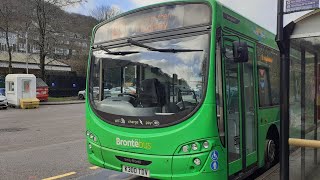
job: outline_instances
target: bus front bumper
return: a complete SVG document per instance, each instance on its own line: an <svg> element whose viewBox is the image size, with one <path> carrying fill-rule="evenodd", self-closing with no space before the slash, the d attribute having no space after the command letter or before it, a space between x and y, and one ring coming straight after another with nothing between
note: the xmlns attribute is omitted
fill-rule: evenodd
<svg viewBox="0 0 320 180"><path fill-rule="evenodd" d="M103 147L96 144L91 144L89 149L89 143L87 143L87 147L89 162L100 167L117 171L122 171L122 167L125 166L132 167L149 170L151 178L162 179L206 179L227 179L226 171L225 167L225 163L223 159L218 160L219 168L215 170L212 169L212 160L210 157L210 152L208 152L190 155L170 156L151 155L132 153L123 151L115 150ZM193 163L196 158L200 159L201 164L197 166ZM134 163L129 163L130 159L134 159L136 162ZM137 161L140 163L136 163Z"/></svg>

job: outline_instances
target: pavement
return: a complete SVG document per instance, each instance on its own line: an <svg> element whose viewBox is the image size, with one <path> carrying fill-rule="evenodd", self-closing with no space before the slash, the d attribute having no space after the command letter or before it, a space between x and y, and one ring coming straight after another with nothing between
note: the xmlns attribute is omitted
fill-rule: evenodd
<svg viewBox="0 0 320 180"><path fill-rule="evenodd" d="M276 165L257 178L255 179L258 180L280 180L280 164L278 164Z"/></svg>
<svg viewBox="0 0 320 180"><path fill-rule="evenodd" d="M85 100L75 100L71 101L67 101L55 102L40 102L40 105L59 105L74 104L81 104L85 103Z"/></svg>
<svg viewBox="0 0 320 180"><path fill-rule="evenodd" d="M138 179L144 179L138 177L109 170L105 170L94 166L88 163L85 145L85 104L70 104L66 105L49 106L43 105L36 109L16 109L0 110L0 180L38 180L42 179L49 180L60 178L65 179L95 180Z"/></svg>
<svg viewBox="0 0 320 180"><path fill-rule="evenodd" d="M302 165L301 158L301 147L290 154L289 161L289 179L292 180L305 180L303 179L310 180L319 180L320 178L320 168L319 164L317 165L314 164L314 150L310 148L305 149L305 175L302 174L302 170L301 169ZM277 164L263 174L259 176L256 180L280 180L280 164Z"/></svg>

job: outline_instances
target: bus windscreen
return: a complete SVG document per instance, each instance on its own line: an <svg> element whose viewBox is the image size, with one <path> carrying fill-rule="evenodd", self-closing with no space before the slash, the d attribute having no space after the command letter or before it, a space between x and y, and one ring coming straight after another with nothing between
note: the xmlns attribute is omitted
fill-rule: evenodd
<svg viewBox="0 0 320 180"><path fill-rule="evenodd" d="M128 126L149 128L168 125L180 121L196 109L202 101L206 85L207 65L209 52L209 34L200 35L154 42L143 44L137 42L136 46L132 45L108 49L102 47L94 50L91 67L91 84L90 86L91 98L93 106L103 119L110 123L124 126ZM176 49L174 52L166 51L170 49ZM155 49L149 49L139 46L144 46Z"/></svg>

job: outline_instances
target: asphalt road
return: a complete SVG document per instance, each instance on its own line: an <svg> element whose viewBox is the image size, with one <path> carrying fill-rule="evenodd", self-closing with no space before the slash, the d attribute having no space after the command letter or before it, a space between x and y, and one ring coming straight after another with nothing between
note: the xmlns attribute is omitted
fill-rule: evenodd
<svg viewBox="0 0 320 180"><path fill-rule="evenodd" d="M17 109L0 110L0 180L39 180L43 179L47 180L60 179L95 180L137 180L146 179L140 177L104 169L99 168L92 165L87 162L87 156L85 146L85 108L84 104L74 104L70 105L60 105L42 106L38 109L25 110ZM258 176L254 176L247 179L254 179Z"/></svg>
<svg viewBox="0 0 320 180"><path fill-rule="evenodd" d="M61 177L64 179L97 180L101 179L105 180L108 179L112 180L121 179L139 179L141 178L121 173L102 169L89 164L87 161L85 146L85 109L84 104L76 104L72 105L42 106L38 109L25 110L17 109L0 110L0 180L35 180L49 178L48 180Z"/></svg>

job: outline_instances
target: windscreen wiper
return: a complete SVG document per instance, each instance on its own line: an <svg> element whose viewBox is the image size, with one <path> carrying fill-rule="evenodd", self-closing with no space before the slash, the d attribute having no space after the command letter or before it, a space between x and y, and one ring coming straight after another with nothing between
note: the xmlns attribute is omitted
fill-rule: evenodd
<svg viewBox="0 0 320 180"><path fill-rule="evenodd" d="M204 50L188 49L160 49L149 46L134 40L130 39L128 39L127 42L132 45L148 49L150 51L163 52L167 53L171 53L188 52L195 52L202 51Z"/></svg>
<svg viewBox="0 0 320 180"><path fill-rule="evenodd" d="M111 51L108 49L102 46L98 46L98 47L92 49L100 49L106 52L106 54L114 55L118 55L123 56L127 55L141 53L138 51Z"/></svg>

